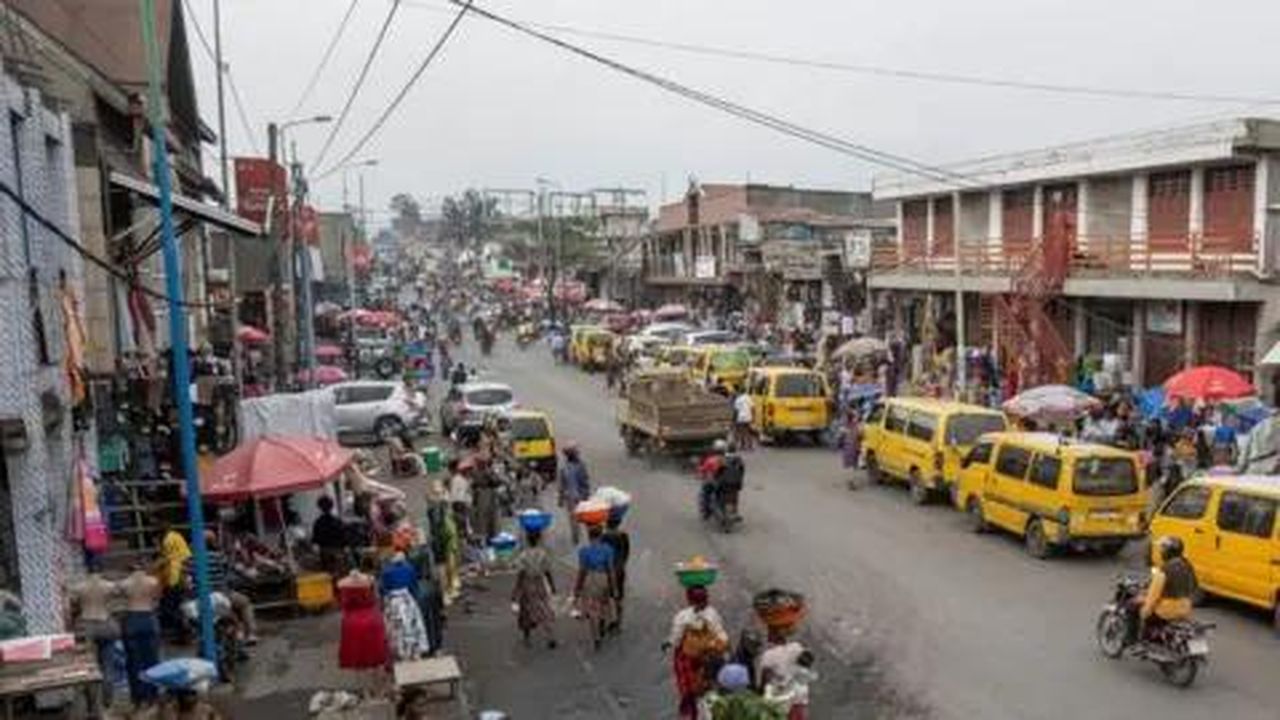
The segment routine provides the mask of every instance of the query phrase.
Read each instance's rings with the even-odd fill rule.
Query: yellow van
[[[614,344],[616,338],[615,334],[607,330],[597,329],[586,332],[583,337],[583,349],[579,356],[579,364],[588,371],[603,369],[606,365],[613,350]]]
[[[1274,628],[1280,632],[1280,525],[1276,522],[1280,501],[1280,476],[1205,476],[1183,484],[1159,507],[1150,524],[1153,551],[1159,536],[1175,536],[1183,542],[1185,556],[1194,568],[1200,588],[1213,594],[1233,599],[1272,611]]]
[[[659,366],[683,368],[688,366],[698,349],[689,346],[677,345],[671,345],[661,349],[657,357],[657,363]]]
[[[872,482],[879,483],[891,478],[908,483],[913,503],[924,504],[935,495],[951,497],[962,459],[979,437],[987,433],[1007,430],[1007,420],[1001,412],[980,406],[929,398],[893,397],[873,407],[862,427],[862,445],[868,476]]]
[[[532,410],[515,410],[510,413],[506,423],[510,437],[512,454],[517,461],[524,463],[549,479],[555,479],[557,464],[556,447],[553,427],[549,416],[545,413]]]
[[[826,379],[821,373],[801,367],[762,367],[752,369],[747,377],[746,388],[753,405],[752,426],[761,436],[776,441],[785,436],[808,435],[817,443],[830,421],[829,389]]]
[[[1144,516],[1149,498],[1137,454],[1109,446],[1075,441],[1050,433],[1008,432],[983,436],[964,458],[956,495],[957,506],[968,514],[974,532],[982,532],[993,526],[1024,536],[1026,551],[1035,558],[1045,558],[1060,549],[1094,550],[1113,555],[1121,550],[1127,541],[1144,535]]]
[[[589,354],[586,338],[590,333],[603,330],[599,325],[570,325],[570,337],[567,351],[569,362],[573,364],[581,364]]]
[[[752,356],[748,351],[740,347],[712,345],[697,347],[688,364],[690,377],[696,382],[708,388],[724,387],[735,393],[741,388],[752,362]]]

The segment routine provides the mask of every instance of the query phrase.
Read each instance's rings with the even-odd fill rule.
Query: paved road
[[[738,628],[751,620],[744,604],[751,592],[774,584],[805,591],[812,603],[807,639],[819,649],[823,679],[815,694],[814,717],[1133,718],[1140,713],[1165,718],[1275,718],[1280,716],[1280,686],[1275,669],[1280,646],[1263,616],[1229,605],[1205,609],[1202,616],[1218,623],[1212,662],[1192,691],[1180,691],[1165,685],[1152,665],[1103,661],[1094,649],[1092,626],[1114,576],[1126,566],[1143,567],[1138,547],[1119,559],[1074,557],[1042,562],[1028,558],[1013,538],[970,535],[959,515],[943,507],[913,508],[903,493],[887,487],[849,491],[835,453],[811,448],[772,448],[749,454],[744,529],[727,537],[703,529],[693,511],[695,483],[676,465],[655,467],[624,455],[613,424],[613,401],[604,394],[601,380],[552,363],[541,348],[520,352],[505,344],[487,364],[487,376],[512,382],[522,403],[552,411],[560,440],[572,438],[582,447],[596,482],[618,484],[637,496],[629,522],[638,548],[632,571],[635,618],[623,642],[596,655],[575,647],[572,661],[558,658],[584,671],[583,690],[613,717],[670,717],[670,691],[667,669],[656,649],[680,597],[670,573],[671,564],[694,553],[706,553],[723,564],[728,579],[716,589],[717,600]],[[504,683],[485,683],[480,695],[518,705],[518,692],[502,690]]]

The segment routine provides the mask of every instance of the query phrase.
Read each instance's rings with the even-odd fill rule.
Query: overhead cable
[[[314,90],[321,76],[332,56],[355,10],[359,0],[352,0],[324,51],[320,60],[313,71],[302,93],[289,113],[290,117],[297,115]]]
[[[199,42],[205,53],[215,67],[215,71],[225,75],[230,92],[241,126],[242,131],[255,155],[260,155],[260,149],[248,118],[244,103],[232,73],[230,64],[225,62],[219,68],[217,55],[198,20],[188,0],[184,0],[184,6],[186,10],[186,16],[190,21]]]

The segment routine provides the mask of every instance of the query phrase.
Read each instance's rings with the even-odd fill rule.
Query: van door
[[[1272,578],[1276,549],[1273,541],[1278,503],[1277,499],[1224,490],[1219,500],[1215,541],[1216,564],[1219,574],[1216,583],[1224,594],[1230,595],[1269,608],[1275,600]]]
[[[957,476],[956,489],[956,500],[957,508],[963,511],[967,510],[970,499],[976,497],[980,500],[985,491],[992,466],[991,462],[993,454],[993,443],[988,441],[975,444],[963,460]]]
[[[763,429],[769,389],[769,376],[764,373],[757,372],[749,375],[747,381],[747,391],[752,403],[752,421],[754,428],[758,431]]]
[[[918,410],[911,413],[910,420],[907,428],[905,445],[906,451],[906,470],[917,469],[925,487],[933,487],[933,481],[938,471],[934,461],[935,441],[939,427],[939,420],[936,414]]]
[[[1037,453],[1033,459],[1023,486],[1022,509],[1029,515],[1033,513],[1046,519],[1045,532],[1052,539],[1065,540],[1067,527],[1061,528],[1062,535],[1054,534],[1054,526],[1047,523],[1048,519],[1056,518],[1060,509],[1067,504],[1059,492],[1060,480],[1064,461],[1056,455]]]
[[[891,403],[887,408],[878,453],[881,470],[898,477],[905,477],[907,470],[907,431],[910,419],[910,411],[898,403]]]
[[[886,415],[886,406],[882,403],[877,403],[870,410],[861,425],[862,447],[864,452],[869,448],[878,451],[882,444],[883,438],[883,425]]]
[[[985,502],[984,507],[989,521],[1008,530],[1020,533],[1024,531],[1028,515],[1021,507],[1022,497],[1025,491],[1025,480],[1033,457],[1029,450],[1010,444],[1004,444],[999,449],[993,471],[988,474],[988,481],[984,493]]]
[[[1164,503],[1150,523],[1150,532],[1153,542],[1163,536],[1178,537],[1184,544],[1184,555],[1194,568],[1199,582],[1207,586],[1215,586],[1214,547],[1208,512],[1213,492],[1211,488],[1203,485],[1188,485],[1179,488],[1175,494]]]

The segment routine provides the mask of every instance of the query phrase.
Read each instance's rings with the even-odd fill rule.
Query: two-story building
[[[723,310],[743,310],[767,320],[786,323],[803,321],[816,322],[824,310],[855,310],[861,294],[848,292],[849,272],[859,263],[846,252],[855,238],[892,232],[892,206],[873,202],[871,193],[812,189],[756,184],[692,184],[682,200],[661,206],[656,227],[645,248],[645,279],[651,299],[657,302],[690,302]]]
[[[917,343],[926,335],[945,346],[962,326],[966,345],[996,349],[1005,368],[1014,368],[1040,380],[1063,379],[1074,362],[1108,356],[1124,369],[1122,380],[1141,386],[1155,385],[1180,368],[1201,364],[1222,364],[1252,376],[1260,388],[1271,389],[1271,372],[1258,363],[1274,341],[1280,316],[1280,288],[1275,283],[1280,226],[1280,122],[1262,119],[1236,119],[1119,136],[945,166],[931,178],[891,173],[874,178],[874,197],[895,203],[899,222],[896,242],[876,248],[870,285],[885,325]],[[932,322],[946,327],[941,333],[924,326]],[[963,318],[955,315],[957,301],[963,306]]]

